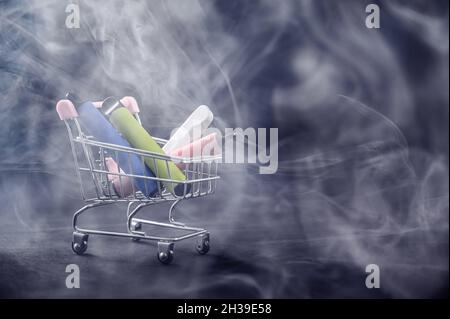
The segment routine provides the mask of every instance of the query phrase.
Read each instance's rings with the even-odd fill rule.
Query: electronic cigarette
[[[163,155],[167,155],[158,144],[144,128],[139,123],[133,116],[127,108],[125,108],[119,100],[113,98],[109,98],[104,101],[102,108],[112,124],[133,147],[139,149]],[[144,157],[145,163],[157,177],[165,179],[183,182],[186,178],[182,171],[177,167],[173,161],[167,160]],[[171,181],[162,181],[167,190],[179,196],[184,195],[185,188],[187,193],[189,184],[179,183]]]
[[[129,142],[123,137],[117,131],[99,110],[95,106],[92,101],[81,102],[72,94],[67,94],[67,98],[75,105],[78,113],[80,123],[87,132],[89,134],[95,137],[98,141],[102,142],[132,148]],[[108,156],[114,158],[121,169],[127,174],[146,176],[150,177],[154,177],[152,171],[141,161],[140,157],[135,154],[122,151],[118,151],[113,154],[108,154]],[[147,197],[151,196],[158,191],[157,183],[153,180],[144,178],[133,178],[136,189],[141,191]]]
[[[163,147],[163,149],[167,154],[171,154],[173,150],[181,147],[201,137],[213,120],[213,115],[209,108],[205,105],[201,105],[195,110],[192,113],[185,121],[175,132],[173,135]]]

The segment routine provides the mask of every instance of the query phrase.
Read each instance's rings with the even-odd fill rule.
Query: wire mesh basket
[[[219,178],[218,173],[218,165],[222,155],[213,155],[190,157],[170,156],[119,145],[101,142],[83,132],[75,107],[70,100],[61,100],[57,106],[57,110],[67,129],[77,175],[79,181],[81,194],[86,205],[74,213],[73,220],[73,235],[72,248],[75,253],[81,255],[86,251],[89,235],[100,235],[126,237],[134,241],[143,240],[158,241],[158,258],[162,263],[169,264],[173,258],[174,243],[188,238],[197,237],[196,249],[201,254],[206,254],[209,250],[209,233],[206,229],[188,226],[175,220],[173,215],[174,209],[179,202],[183,200],[201,197],[214,193]],[[127,232],[119,232],[82,228],[78,226],[78,217],[92,208],[119,202],[127,202]],[[187,179],[181,181],[175,179],[158,177],[157,171],[154,176],[136,173],[132,170],[131,157],[136,155],[142,163],[150,161],[168,166],[170,162],[175,163],[183,172]],[[164,202],[172,202],[168,215],[168,222],[163,222],[135,217],[143,207]],[[172,237],[152,236],[143,231],[143,225],[150,225],[174,229],[183,231],[183,235]],[[136,187],[136,181],[150,181],[156,182],[157,190],[148,197]],[[109,166],[119,164],[119,157],[124,158],[128,159],[127,164],[130,168],[126,174],[119,166],[116,170],[111,170]],[[134,106],[131,111],[140,124],[138,107]],[[153,138],[162,147],[168,140],[159,138]],[[172,187],[166,187],[172,184],[177,186],[178,192],[174,192]],[[121,166],[125,165],[122,159]]]

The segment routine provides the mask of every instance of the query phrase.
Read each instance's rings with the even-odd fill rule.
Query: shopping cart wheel
[[[210,238],[209,233],[205,233],[205,234],[200,235],[197,240],[197,242],[196,249],[199,254],[204,255],[209,252],[210,246]]]
[[[80,255],[84,254],[84,253],[87,249],[88,243],[88,236],[89,235],[78,232],[73,232],[72,250],[77,254]]]
[[[140,231],[142,228],[142,224],[135,221],[132,221],[131,224],[131,230],[134,231]],[[131,238],[132,241],[136,242],[140,241],[140,238]]]
[[[174,252],[173,253],[174,243],[166,242],[158,242],[158,250],[157,257],[160,262],[164,264],[168,264],[172,263]]]

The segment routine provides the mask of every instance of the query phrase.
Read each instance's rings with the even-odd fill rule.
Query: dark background
[[[83,297],[162,298],[232,297],[249,298],[431,298],[448,296],[448,11],[448,1],[377,1],[381,10],[381,29],[365,28],[365,7],[372,1],[110,1],[80,2],[81,29],[67,29],[65,8],[69,1],[0,1],[0,296],[6,298],[74,298]],[[133,243],[125,239],[91,236],[86,256],[75,256],[70,249],[72,212],[82,206],[65,128],[55,112],[55,103],[69,90],[91,99],[133,94],[140,103],[144,125],[154,136],[167,137],[199,104],[207,104],[215,114],[215,127],[275,127],[279,129],[279,166],[275,175],[259,175],[257,165],[223,165],[220,170],[222,178],[216,195],[182,203],[177,213],[181,221],[209,228],[213,247],[207,256],[198,256],[191,240],[176,245],[174,264],[165,267],[156,260],[156,246],[148,242]],[[82,223],[104,229],[124,229],[125,205],[99,209]],[[365,265],[376,263],[381,269],[381,289],[365,288]],[[80,265],[81,289],[65,288],[65,266],[72,263]],[[168,205],[148,208],[143,215],[164,220]]]

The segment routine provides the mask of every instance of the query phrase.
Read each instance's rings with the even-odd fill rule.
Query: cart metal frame
[[[145,240],[157,241],[158,245],[157,259],[167,265],[173,260],[174,252],[174,243],[180,241],[197,236],[196,250],[201,254],[205,254],[209,251],[210,243],[210,236],[208,231],[204,228],[188,226],[174,219],[174,209],[182,200],[203,197],[214,193],[219,177],[216,172],[222,155],[193,157],[188,158],[164,155],[133,148],[100,142],[84,133],[78,119],[75,117],[71,119],[64,119],[68,133],[81,193],[86,205],[75,212],[73,216],[73,234],[72,249],[77,254],[82,255],[87,249],[89,235],[100,235],[130,238],[134,241]],[[172,180],[169,172],[169,179],[131,174],[127,174],[120,170],[117,174],[107,171],[105,157],[111,157],[117,161],[119,152],[138,155],[143,164],[145,158],[155,161],[164,161],[168,169],[168,164],[171,160],[181,167],[186,177],[185,181]],[[85,214],[94,208],[120,202],[128,203],[127,212],[126,232],[107,231],[80,227],[78,221],[81,215]],[[147,197],[137,190],[132,181],[133,193],[126,197],[122,197],[117,193],[108,177],[114,175],[118,176],[121,190],[125,183],[125,179],[150,179],[155,180],[158,186],[158,192],[151,197]],[[168,223],[136,217],[142,208],[149,206],[172,201],[168,214]],[[187,232],[189,233],[174,237],[166,236],[166,237],[150,235],[141,229],[143,225],[150,225]],[[183,194],[179,195],[169,192],[163,187],[162,182],[178,184],[182,183],[185,185]],[[159,145],[162,146],[168,141],[160,138],[154,138]],[[136,112],[134,117],[141,123],[139,116]]]

